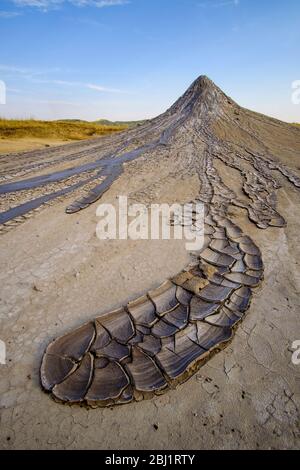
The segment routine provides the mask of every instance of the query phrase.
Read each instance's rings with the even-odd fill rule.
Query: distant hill
[[[146,122],[148,120],[130,121],[112,121],[104,119],[98,119],[100,120],[93,121],[93,123],[102,125],[106,125],[113,126],[113,125],[120,126],[126,126],[131,127],[135,126],[140,125]]]
[[[148,120],[130,121],[112,121],[105,119],[101,119],[93,121],[88,121],[77,119],[63,119],[55,121],[58,122],[63,122],[78,123],[82,123],[95,124],[103,126],[115,126],[120,127],[118,126],[132,127],[140,125],[147,121]]]

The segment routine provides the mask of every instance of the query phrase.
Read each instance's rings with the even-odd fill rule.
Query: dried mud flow
[[[122,190],[128,181],[129,195],[133,200],[147,203],[163,199],[163,193],[169,202],[203,202],[205,207],[204,246],[183,268],[172,273],[159,285],[149,281],[149,290],[140,291],[137,298],[119,295],[117,309],[93,316],[85,314],[85,321],[71,329],[64,321],[64,334],[49,343],[41,359],[40,378],[43,389],[59,402],[84,404],[89,407],[109,407],[159,395],[185,381],[197,372],[201,366],[231,341],[238,325],[249,308],[253,294],[266,282],[264,250],[259,246],[260,232],[275,234],[285,229],[289,203],[278,203],[278,196],[282,190],[296,201],[299,187],[300,129],[293,126],[240,107],[205,76],[200,76],[165,113],[137,127],[113,136],[45,150],[0,157],[1,171],[1,185],[0,242],[41,215],[64,205],[66,212],[63,216],[66,224],[78,212],[78,221],[93,204],[114,188]],[[201,230],[192,212],[193,231]],[[171,252],[168,259],[176,258],[176,252]],[[89,310],[89,299],[87,294],[85,307]],[[185,219],[173,222],[185,225]]]

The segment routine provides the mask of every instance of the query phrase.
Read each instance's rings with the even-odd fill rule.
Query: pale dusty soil
[[[58,140],[39,138],[28,138],[10,139],[4,138],[6,139],[0,138],[0,154],[4,154],[12,152],[19,152],[40,149],[47,147],[55,146],[60,145],[64,145],[70,142],[70,140]]]
[[[107,409],[90,410],[58,404],[42,391],[39,384],[39,367],[43,350],[51,339],[97,315],[119,305],[155,286],[184,267],[190,259],[182,241],[99,241],[95,235],[96,218],[94,205],[77,214],[66,216],[64,212],[67,200],[47,208],[1,237],[1,339],[7,343],[7,365],[0,365],[1,449],[115,449],[268,448],[299,448],[300,367],[291,363],[291,343],[300,338],[299,301],[300,287],[298,229],[300,193],[284,181],[284,188],[280,190],[279,209],[287,217],[287,229],[259,230],[240,216],[236,220],[256,241],[262,250],[266,270],[263,284],[256,292],[244,322],[239,326],[231,344],[215,356],[184,384],[160,397],[138,403]],[[181,184],[167,177],[170,170],[165,163],[146,162],[142,159],[126,166],[124,173],[104,196],[102,202],[117,202],[117,194],[129,194],[139,200],[139,187],[153,201],[187,201],[198,193],[198,182],[196,177],[185,177]],[[157,176],[157,183],[150,185]]]

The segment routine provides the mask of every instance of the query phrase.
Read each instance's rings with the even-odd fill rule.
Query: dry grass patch
[[[128,127],[126,124],[121,125],[105,125],[81,121],[41,121],[32,119],[26,120],[0,119],[0,139],[40,138],[60,140],[81,140],[109,134],[122,131]]]

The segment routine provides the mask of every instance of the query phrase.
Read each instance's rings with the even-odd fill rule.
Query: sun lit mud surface
[[[263,116],[257,128],[257,115],[239,107],[203,76],[164,114],[138,128],[102,141],[98,148],[96,142],[63,147],[61,161],[73,160],[69,168],[60,170],[60,160],[52,149],[33,153],[19,168],[4,170],[0,189],[4,202],[2,238],[6,245],[3,261],[2,311],[9,358],[1,385],[4,429],[11,430],[10,441],[2,430],[5,445],[23,446],[17,429],[27,429],[27,422],[35,416],[34,402],[41,413],[25,436],[25,447],[36,438],[36,447],[77,447],[81,426],[88,426],[89,441],[84,439],[83,447],[118,445],[136,447],[141,446],[184,447],[213,445],[218,435],[218,447],[277,446],[294,447],[299,440],[299,371],[291,362],[289,348],[299,332],[299,276],[297,268],[296,217],[300,182],[297,171],[286,166],[288,153],[299,159],[300,134],[298,129]],[[134,202],[204,202],[206,207],[205,247],[190,260],[182,242],[167,241],[156,244],[109,241],[104,249],[95,235],[97,200],[114,202],[117,194],[127,194]],[[28,204],[27,190],[32,191],[33,200],[53,184],[45,197],[58,191],[62,183],[69,191],[51,199],[53,205],[33,216],[36,212],[24,210],[21,196],[14,207],[7,204],[7,197],[23,193]],[[39,391],[40,359],[46,346],[40,372],[42,385],[57,401],[109,407],[105,410],[88,410],[77,407],[61,407]],[[267,139],[261,139],[261,133],[285,134],[284,157],[272,152]],[[110,410],[112,405],[154,397],[151,401]],[[153,442],[149,443],[141,430],[146,416],[149,420],[148,432],[153,432]],[[128,423],[136,436],[133,443],[122,428],[122,422]],[[52,425],[51,431],[44,423],[42,435],[38,431],[39,422],[46,420],[47,408]],[[99,173],[100,182],[82,181],[83,175],[90,179],[94,171]],[[43,159],[52,168],[47,178],[45,168],[38,176]],[[236,335],[230,346],[220,354],[212,356],[231,340],[236,329]],[[195,376],[176,390],[162,394],[191,376]],[[73,176],[80,179],[73,200]],[[240,328],[235,328],[249,308],[250,312]],[[104,437],[105,426],[115,430]],[[82,163],[76,152],[89,160]],[[99,412],[102,420],[99,432]]]

